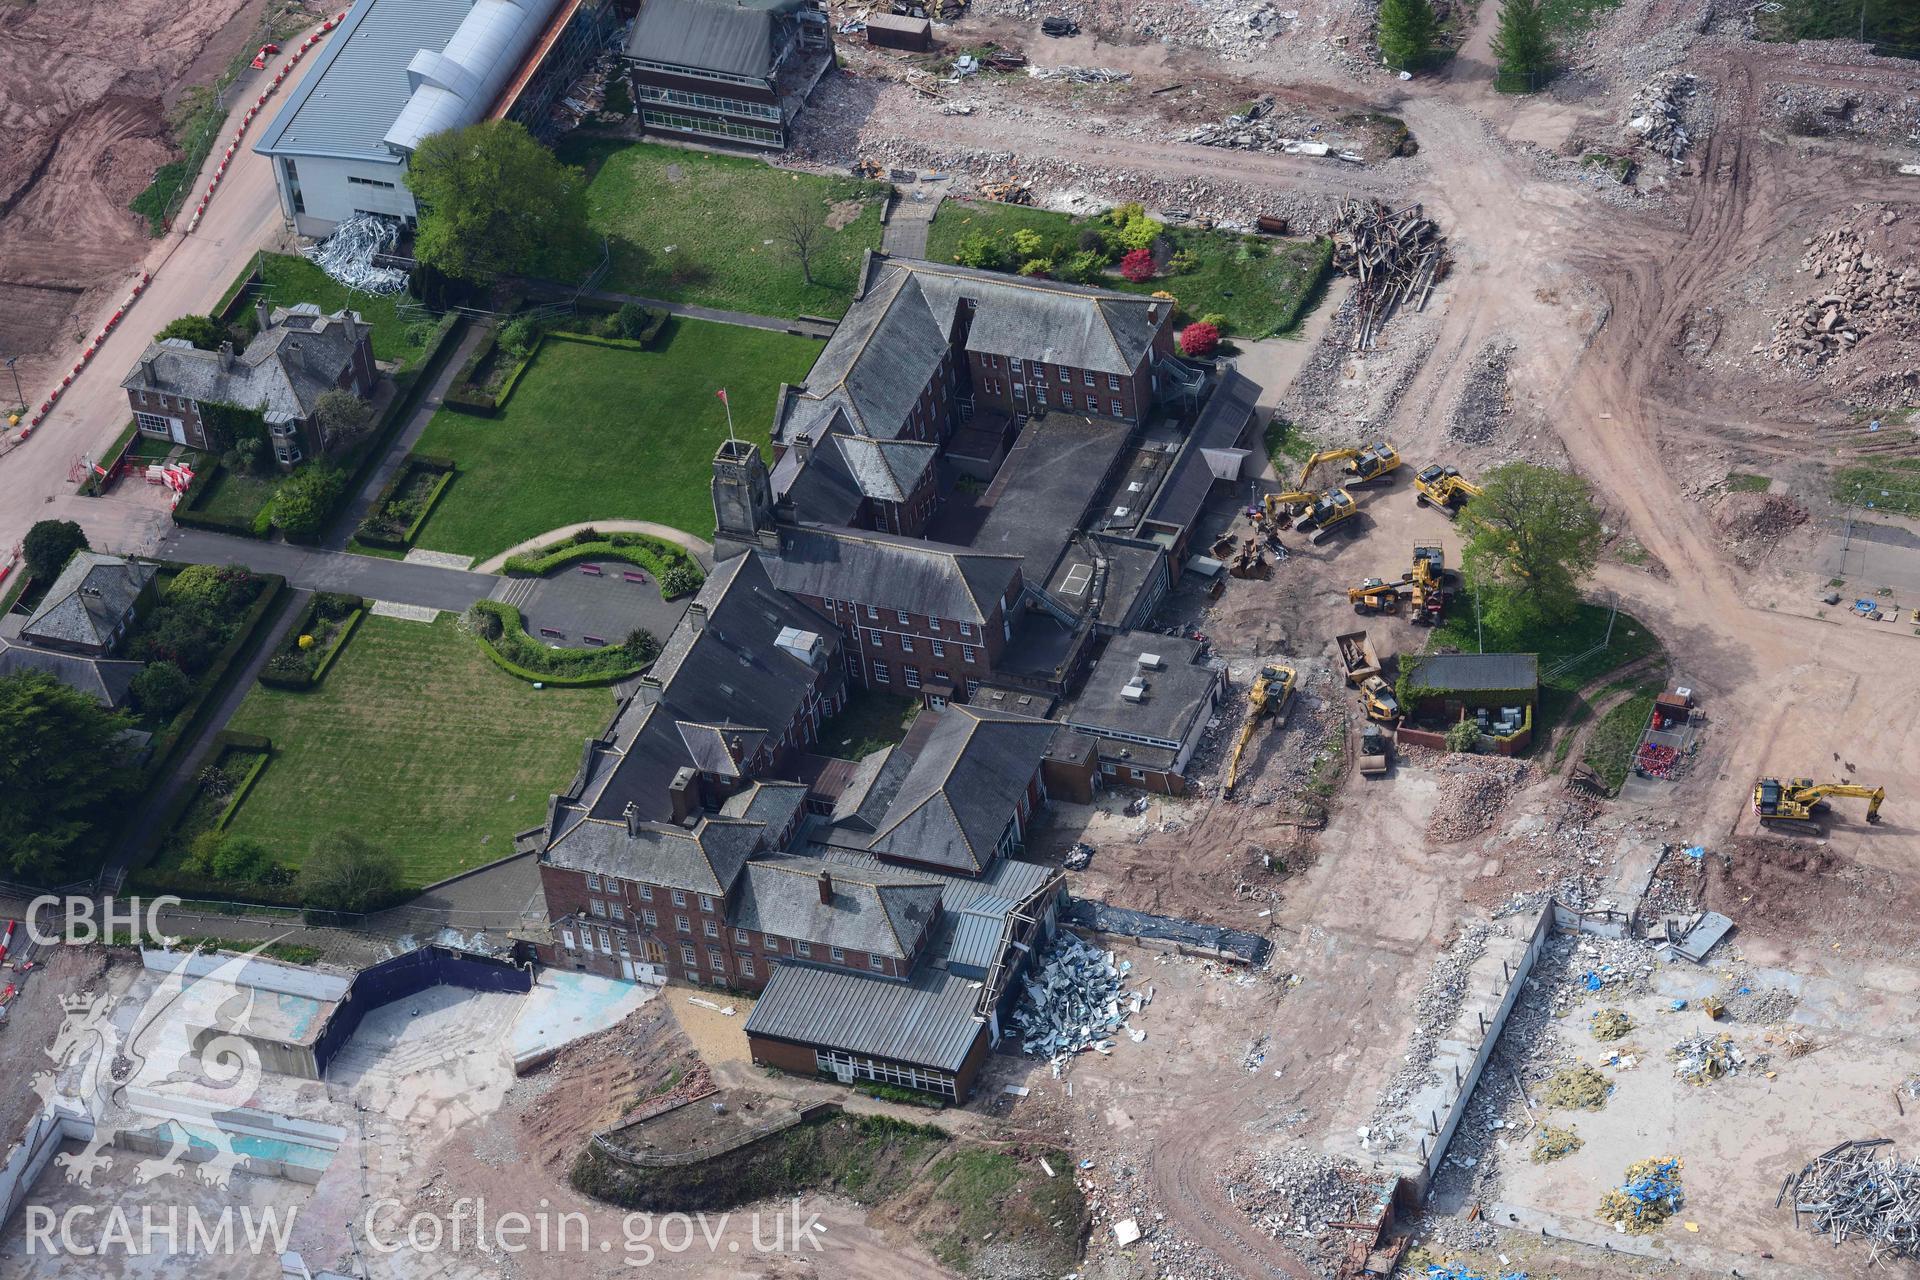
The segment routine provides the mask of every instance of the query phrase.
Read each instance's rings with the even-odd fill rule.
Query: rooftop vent
[[[1144,680],[1137,676],[1121,689],[1122,698],[1132,702],[1139,703],[1144,701],[1147,693],[1148,687]]]
[[[1141,670],[1156,671],[1164,669],[1166,664],[1160,655],[1150,652],[1143,652],[1138,655],[1137,662]]]
[[[790,627],[783,627],[776,638],[776,646],[801,661],[813,666],[818,666],[824,650],[824,642],[817,632]]]

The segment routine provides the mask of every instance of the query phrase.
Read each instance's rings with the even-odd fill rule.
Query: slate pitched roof
[[[73,653],[64,653],[22,644],[0,637],[0,678],[33,671],[44,672],[64,684],[87,694],[107,707],[119,707],[126,702],[131,682],[145,664],[140,662],[99,658]]]
[[[1058,726],[1052,723],[957,705],[939,714],[934,728],[899,785],[868,848],[882,856],[978,873],[990,866],[997,855],[999,842],[1022,798],[1045,757]]]
[[[775,71],[774,14],[800,7],[798,0],[778,0],[749,4],[717,2],[713,0],[647,0],[626,41],[627,57],[742,76],[771,79]]]
[[[781,529],[779,552],[766,554],[766,570],[779,589],[800,596],[875,602],[921,614],[983,625],[1007,593],[1022,565],[1019,557],[978,553],[965,548],[870,531],[799,526]]]
[[[75,644],[104,649],[109,645],[140,594],[156,575],[155,565],[83,549],[70,558],[20,632],[27,641]]]
[[[862,290],[799,388],[791,388],[776,411],[775,440],[790,441],[802,434],[820,439],[837,413],[856,434],[891,440],[904,433],[912,408],[951,351],[962,302],[974,304],[964,349],[977,353],[1063,364],[1100,373],[1130,375],[1149,357],[1156,334],[1170,321],[1166,300],[1061,282],[1040,280],[874,253],[867,261]]]
[[[903,503],[919,485],[938,458],[938,447],[930,443],[905,440],[879,440],[836,434],[833,439],[861,490],[868,498]]]
[[[936,918],[943,890],[937,881],[893,868],[852,869],[809,857],[758,858],[748,863],[730,906],[730,926],[806,941],[813,944],[876,953],[902,960],[910,958]],[[828,876],[830,902],[821,902],[820,875]]]
[[[350,365],[357,343],[369,332],[358,313],[343,311],[324,316],[315,304],[304,303],[272,312],[268,325],[238,354],[201,350],[178,338],[150,344],[120,384],[124,389],[154,391],[183,397],[199,403],[226,403],[260,410],[269,422],[280,423],[309,418],[320,395],[336,386]]]
[[[635,832],[622,820],[585,817],[573,823],[547,846],[543,859],[556,866],[714,895],[727,894],[749,857],[767,847],[769,826],[765,823],[706,817],[690,829],[645,823]]]
[[[1497,692],[1536,689],[1538,682],[1538,658],[1535,654],[1495,653],[1491,654],[1436,654],[1417,658],[1408,677],[1410,685],[1454,692]]]

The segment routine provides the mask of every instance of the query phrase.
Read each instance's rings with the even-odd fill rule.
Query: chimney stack
[[[1160,319],[1160,304],[1156,301],[1149,305],[1147,315],[1150,323],[1157,325]]]
[[[823,869],[818,876],[819,902],[824,905],[831,905],[833,897],[833,884],[830,872]]]
[[[692,631],[697,633],[704,630],[707,619],[707,606],[700,602],[696,601],[689,604],[685,617]]]
[[[262,300],[256,300],[255,311],[258,332],[264,332],[269,328],[270,320],[270,312],[266,302]]]
[[[156,361],[149,355],[143,355],[140,361],[143,380],[146,385],[153,387],[157,387],[161,385],[157,372]]]
[[[694,817],[702,806],[701,786],[697,771],[691,767],[678,768],[668,787],[671,819],[675,825],[684,825],[690,817]]]
[[[628,832],[630,836],[638,836],[640,828],[640,821],[639,812],[636,802],[628,801],[624,807],[623,814]]]
[[[234,344],[230,341],[223,341],[218,349],[222,369],[230,370],[234,368],[237,362],[235,353]]]

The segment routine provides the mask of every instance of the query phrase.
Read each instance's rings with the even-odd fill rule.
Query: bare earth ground
[[[0,119],[10,143],[0,158],[0,353],[22,356],[21,381],[33,385],[71,360],[74,346],[87,340],[99,302],[124,293],[128,275],[146,257],[150,242],[145,222],[126,208],[173,155],[164,113],[188,86],[209,81],[255,36],[266,0],[198,0],[184,5],[155,0],[42,0],[0,7]]]

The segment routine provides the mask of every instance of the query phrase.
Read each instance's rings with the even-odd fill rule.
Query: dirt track
[[[126,207],[173,155],[164,113],[186,86],[211,77],[251,39],[266,0],[122,0],[40,0],[34,4],[0,6],[0,119],[9,141],[0,158],[0,354],[21,356],[22,382],[37,383],[69,358],[73,344],[84,341],[97,302],[124,289],[126,275],[145,258],[150,242],[146,225]]]

